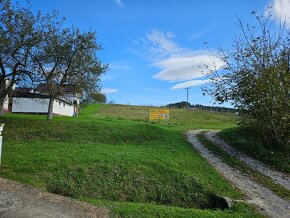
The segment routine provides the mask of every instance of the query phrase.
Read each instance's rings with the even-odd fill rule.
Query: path
[[[288,174],[281,172],[275,170],[258,161],[239,151],[230,146],[224,141],[218,137],[216,136],[217,132],[218,131],[207,131],[206,133],[205,131],[205,136],[210,140],[212,141],[229,154],[240,160],[244,162],[255,170],[266,176],[270,177],[273,181],[274,182],[281,185],[286,188],[290,190],[290,178]]]
[[[261,209],[262,212],[271,217],[290,217],[290,202],[283,199],[276,195],[267,188],[253,181],[249,178],[243,173],[229,166],[224,163],[218,158],[212,154],[198,141],[197,136],[201,131],[195,130],[193,131],[189,131],[187,134],[188,141],[196,148],[207,161],[228,180],[234,185],[242,191],[248,198],[247,202],[253,204],[257,207]]]
[[[37,189],[8,180],[0,178],[0,218],[37,218],[41,217],[50,218],[76,218],[83,217],[81,218],[91,217],[98,218],[109,217],[107,209],[96,207],[87,203],[81,202],[57,195],[41,191]]]

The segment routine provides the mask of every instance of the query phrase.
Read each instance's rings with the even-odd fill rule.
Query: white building
[[[41,84],[34,90],[25,88],[26,89],[17,89],[13,95],[12,106],[11,113],[18,113],[39,114],[48,114],[49,98],[47,94],[47,90],[45,85]],[[64,90],[64,95],[54,100],[53,105],[53,114],[56,115],[69,116],[73,116],[77,115],[78,111],[78,107],[80,102],[81,95],[80,93],[76,93],[72,87],[68,87],[68,88]]]
[[[38,114],[48,114],[49,96],[40,94],[32,93],[17,93],[13,95],[12,106],[12,113],[19,113]],[[53,103],[53,114],[56,115],[70,116],[74,116],[76,112],[76,106],[72,104],[61,99],[55,99]]]

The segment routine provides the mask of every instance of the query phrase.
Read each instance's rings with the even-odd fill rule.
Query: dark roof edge
[[[45,95],[37,93],[19,93],[15,92],[12,96],[14,98],[33,98],[48,99],[50,98],[49,95]],[[73,104],[66,101],[60,98],[56,98],[55,100],[58,100],[69,105],[73,105]]]

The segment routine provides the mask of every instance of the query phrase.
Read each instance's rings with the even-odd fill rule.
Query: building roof
[[[33,88],[23,87],[16,87],[15,90],[17,92],[29,93],[33,93],[34,91],[34,89]]]
[[[70,85],[66,85],[63,92],[65,94],[73,94],[80,93],[82,92],[75,87],[76,86]],[[38,85],[35,90],[37,92],[43,93],[47,93],[48,92],[47,85],[47,84],[42,83]]]
[[[44,99],[48,99],[50,98],[49,95],[42,94],[38,93],[33,93],[23,92],[15,91],[12,96],[14,98],[35,98]],[[67,104],[72,105],[72,103],[68,103],[70,102],[64,100],[60,98],[56,98],[56,100],[58,100],[62,102]]]

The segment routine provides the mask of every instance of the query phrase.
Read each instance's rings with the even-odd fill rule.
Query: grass
[[[208,139],[202,134],[198,134],[198,138],[206,148],[212,152],[215,155],[221,158],[224,162],[230,166],[239,170],[242,172],[247,174],[247,175],[258,183],[263,185],[268,188],[281,197],[287,200],[290,200],[290,191],[282,186],[273,182],[269,177],[265,176],[251,168],[245,163],[235,158],[222,149],[214,143]]]
[[[218,133],[218,136],[235,148],[241,151],[266,164],[267,164],[276,169],[287,173],[290,173],[290,151],[278,152],[280,151],[274,150],[269,150],[253,141],[249,135],[243,129],[239,128],[230,128],[222,131]]]
[[[235,204],[231,210],[211,210],[205,209],[183,208],[179,207],[158,205],[150,204],[128,203],[120,202],[106,202],[97,200],[83,199],[89,202],[96,205],[105,206],[110,209],[111,212],[110,217],[128,217],[132,218],[139,217],[141,218],[146,217],[176,218],[187,218],[198,217],[196,218],[203,217],[221,218],[244,217],[246,218],[251,217],[263,217],[262,215],[255,212],[255,208],[244,203],[239,202]]]
[[[112,216],[131,217],[152,217],[156,216],[165,217],[193,217],[197,216],[220,217],[250,217],[260,216],[250,205],[237,204],[233,210],[225,211],[210,209],[209,198],[212,194],[226,196],[235,199],[240,199],[242,194],[221,177],[192,147],[185,139],[183,134],[186,129],[193,128],[218,128],[218,122],[221,122],[220,128],[234,126],[234,118],[221,113],[207,113],[208,120],[199,117],[205,112],[190,112],[194,118],[186,120],[185,118],[178,120],[178,116],[187,118],[186,111],[177,112],[176,124],[160,123],[156,125],[149,124],[138,115],[126,117],[115,113],[114,106],[120,111],[120,106],[110,105],[92,105],[85,109],[79,117],[56,117],[50,122],[46,121],[44,116],[22,115],[8,114],[0,119],[6,123],[4,130],[4,142],[2,164],[0,172],[1,177],[11,179],[56,193],[104,206],[110,209]],[[132,111],[137,114],[144,112],[147,108],[138,110],[134,107]]]
[[[223,129],[237,126],[235,124],[236,116],[233,114],[214,112],[199,110],[175,109],[170,109],[170,121],[164,121],[154,122],[160,125],[171,127],[182,130],[195,129]],[[89,105],[86,109],[82,111],[81,119],[90,118],[107,119],[128,120],[137,121],[145,123],[149,123],[149,112],[152,107],[131,106],[123,105],[100,105],[96,107],[95,105]]]

